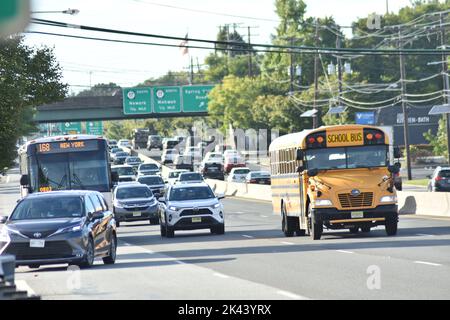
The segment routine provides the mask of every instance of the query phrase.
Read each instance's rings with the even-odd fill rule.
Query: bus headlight
[[[381,197],[380,202],[382,203],[393,202],[397,202],[397,197],[394,195],[388,195],[390,196],[385,196]]]
[[[332,204],[331,200],[325,199],[321,199],[319,200],[315,200],[315,206],[331,206]]]

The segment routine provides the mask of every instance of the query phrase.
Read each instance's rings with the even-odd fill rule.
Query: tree
[[[101,83],[95,85],[91,88],[80,92],[76,95],[81,97],[84,96],[111,96],[119,90],[121,89],[121,87],[115,83],[109,82],[111,83],[107,84]]]
[[[60,67],[56,60],[52,49],[46,47],[32,48],[23,44],[22,37],[14,37],[0,40],[0,97],[0,137],[0,168],[10,167],[17,156],[16,149],[16,144],[19,138],[37,130],[32,121],[33,111],[36,106],[61,100],[67,92],[67,85],[61,82],[62,75]]]
[[[446,119],[446,117],[443,118],[439,120],[439,125],[438,130],[436,136],[432,134],[431,129],[427,131],[429,132],[423,133],[425,138],[430,144],[433,148],[433,154],[437,156],[443,156],[448,157],[447,142]]]

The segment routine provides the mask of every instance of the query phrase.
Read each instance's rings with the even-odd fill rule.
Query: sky
[[[156,0],[31,0],[32,17],[98,27],[164,35],[183,37],[188,33],[188,37],[215,40],[220,25],[237,23],[237,32],[247,35],[247,26],[251,27],[251,42],[256,43],[270,43],[271,34],[275,33],[278,18],[275,12],[274,0]],[[173,48],[114,43],[88,40],[66,38],[37,34],[25,34],[25,44],[32,46],[48,46],[53,48],[57,59],[63,69],[63,81],[70,85],[69,93],[76,93],[94,84],[114,82],[124,87],[133,86],[147,79],[163,75],[169,71],[187,70],[189,63],[189,55],[183,56],[177,47]],[[386,10],[386,0],[305,0],[307,7],[307,16],[319,17],[333,16],[339,25],[347,26],[359,18],[367,17],[371,13],[385,14]],[[163,40],[138,38],[131,36],[120,36],[30,24],[26,30],[89,36],[98,36],[124,40],[151,41],[163,42]],[[397,12],[400,8],[410,4],[410,0],[388,0],[389,12]],[[190,56],[201,64],[210,51],[198,49],[189,49]],[[75,16],[59,13],[38,13],[42,11],[61,11],[69,8],[80,10]]]

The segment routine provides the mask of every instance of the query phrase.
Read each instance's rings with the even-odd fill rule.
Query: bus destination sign
[[[36,144],[36,153],[43,154],[48,154],[69,152],[86,151],[93,151],[98,150],[98,140],[85,140],[83,141],[64,141],[50,142],[40,143]]]

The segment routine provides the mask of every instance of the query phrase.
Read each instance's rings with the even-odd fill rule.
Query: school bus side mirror
[[[300,164],[297,168],[297,173],[299,173],[303,172],[305,168],[303,164],[303,161],[300,161]]]
[[[394,158],[400,158],[401,156],[401,152],[399,147],[394,147],[393,151],[394,155]]]
[[[395,174],[400,172],[400,168],[398,166],[394,165],[390,165],[389,167],[388,165],[388,170],[390,173],[394,173]]]
[[[23,186],[28,186],[29,184],[29,178],[27,174],[25,174],[21,176],[20,181],[20,185]]]
[[[297,149],[296,152],[296,160],[299,161],[303,161],[304,157],[304,153],[302,149]]]

